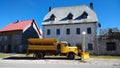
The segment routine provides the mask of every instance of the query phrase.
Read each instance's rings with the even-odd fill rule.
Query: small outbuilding
[[[109,29],[105,28],[107,29],[101,29],[100,33],[101,31],[100,36],[98,39],[98,41],[97,52],[96,50],[97,54],[102,55],[120,55],[120,33],[118,29],[114,28],[107,28]]]

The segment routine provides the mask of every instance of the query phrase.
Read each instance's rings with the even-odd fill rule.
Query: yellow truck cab
[[[73,55],[78,55],[78,51],[79,51],[77,47],[75,46],[71,46],[68,42],[64,41],[62,41],[60,42],[61,46],[61,53],[66,54],[67,55],[69,59],[74,59],[75,56]]]
[[[65,56],[69,58],[67,59],[74,59],[75,57],[75,55],[81,56],[80,53],[81,55],[81,50],[80,50],[75,46],[70,46],[68,42],[67,41],[63,41],[59,42],[58,41],[57,39],[49,38],[40,39],[36,38],[32,38],[28,39],[29,44],[27,49],[27,53],[33,53],[33,55],[36,59],[40,59],[44,58],[45,55],[56,55]]]

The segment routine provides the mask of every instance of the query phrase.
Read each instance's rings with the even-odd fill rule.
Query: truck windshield
[[[65,43],[62,45],[67,46],[67,44]]]

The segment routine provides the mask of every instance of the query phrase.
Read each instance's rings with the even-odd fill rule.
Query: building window
[[[60,35],[60,29],[56,29],[56,35]]]
[[[55,15],[53,13],[50,17],[50,21],[54,21],[55,19]]]
[[[88,50],[93,50],[93,44],[92,43],[88,43]]]
[[[7,36],[3,36],[4,41],[7,41],[8,36],[7,38]]]
[[[85,10],[82,15],[82,18],[85,19],[87,18],[88,14]]]
[[[116,50],[116,43],[114,42],[107,42],[106,45],[106,50],[108,51],[112,51]]]
[[[69,13],[67,17],[68,20],[72,20],[73,18],[73,14],[71,13]]]
[[[2,36],[0,36],[0,41],[2,41]]]
[[[20,35],[16,34],[17,35],[13,35],[14,39],[20,39]]]
[[[70,33],[70,29],[68,27],[66,30],[66,34],[69,35]]]
[[[76,34],[80,34],[80,28],[76,28]]]
[[[47,29],[47,35],[50,35],[51,33],[50,29]]]
[[[87,34],[91,34],[92,32],[91,33],[91,28],[89,28],[91,27],[87,28]]]

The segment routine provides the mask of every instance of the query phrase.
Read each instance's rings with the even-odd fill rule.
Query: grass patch
[[[86,60],[82,60],[79,62],[87,63],[87,61]]]
[[[100,55],[98,56],[94,55],[90,55],[90,58],[97,58],[110,59],[120,59],[120,56],[116,56],[106,55]]]
[[[19,56],[23,57],[27,55],[25,54],[21,54],[9,53],[0,53],[0,58],[11,57],[9,56],[14,56],[18,57]]]
[[[4,53],[0,53],[0,58],[5,58],[6,57],[16,55],[14,54]]]

